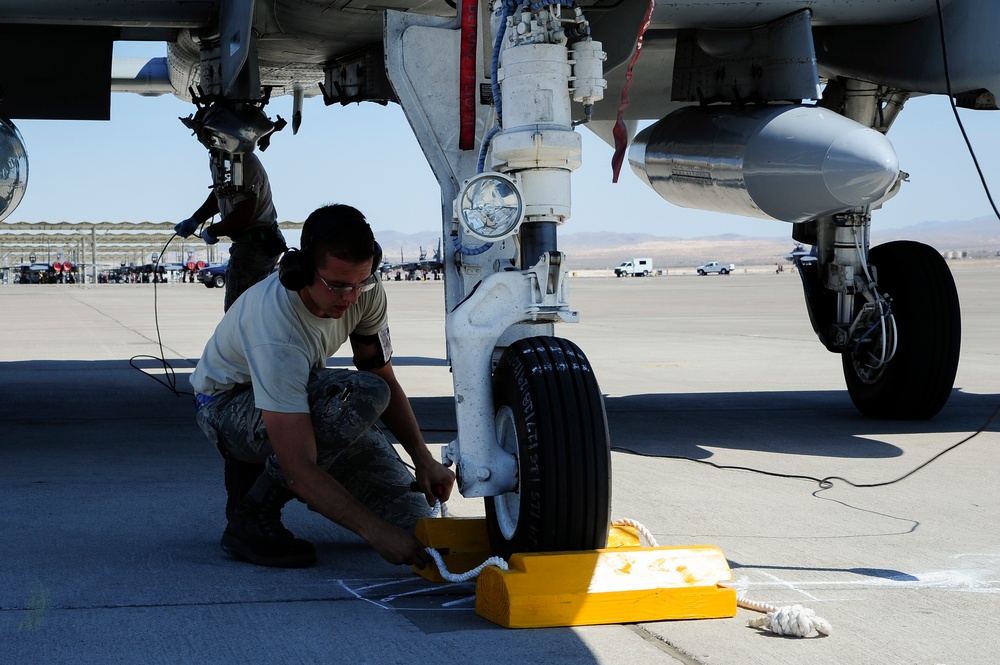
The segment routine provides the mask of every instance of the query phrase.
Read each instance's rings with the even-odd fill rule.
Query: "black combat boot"
[[[223,550],[235,558],[245,560],[257,565],[289,568],[310,566],[316,563],[316,555],[313,545],[307,541],[295,538],[281,523],[281,509],[295,494],[273,480],[264,472],[245,496],[236,504],[220,543]]]
[[[226,513],[227,522],[231,520],[236,506],[250,490],[263,472],[265,468],[264,464],[243,461],[225,457],[225,468],[224,472],[225,486],[227,493]]]

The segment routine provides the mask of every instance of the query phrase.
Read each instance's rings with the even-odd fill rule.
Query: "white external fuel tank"
[[[827,109],[798,105],[733,108],[684,107],[637,134],[628,152],[633,170],[664,199],[678,206],[793,222],[802,222],[878,202],[886,198],[899,176],[898,160],[892,145],[884,135]]]

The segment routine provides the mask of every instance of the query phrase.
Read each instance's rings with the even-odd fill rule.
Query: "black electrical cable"
[[[970,140],[967,134],[958,112],[958,108],[953,95],[947,52],[947,41],[945,32],[943,11],[940,0],[936,0],[936,5],[939,22],[939,34],[941,43],[943,68],[949,104],[957,124],[973,162],[988,200],[996,217],[1000,220],[1000,213],[994,201],[990,190]]]
[[[174,233],[169,239],[153,263],[154,319],[160,355],[156,356],[145,354],[140,354],[130,358],[129,363],[132,367],[164,386],[176,396],[187,396],[194,397],[194,392],[180,391],[176,388],[177,382],[175,370],[165,358],[158,318],[158,302],[157,279],[160,262],[170,243],[178,235]],[[162,365],[167,380],[165,381],[145,371],[136,365],[135,360],[142,358],[146,358],[159,361]]]
[[[887,486],[901,481],[921,470],[940,458],[983,433],[1000,414],[1000,405],[998,405],[979,429],[970,435],[939,452],[904,474],[892,480],[870,483],[858,483],[840,476],[827,476],[822,478],[806,475],[778,473],[750,467],[735,465],[723,465],[708,461],[685,456],[655,454],[642,452],[619,446],[612,446],[610,451],[625,453],[645,457],[677,460],[694,462],[707,465],[720,470],[731,470],[744,471],[778,478],[811,481],[817,483],[824,490],[833,487],[835,481],[839,481],[856,488],[871,488]]]

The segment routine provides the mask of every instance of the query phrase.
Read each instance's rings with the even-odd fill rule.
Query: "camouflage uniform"
[[[388,387],[379,377],[367,372],[326,368],[312,371],[307,386],[317,450],[317,465],[324,469],[360,502],[388,522],[411,531],[419,518],[429,516],[430,509],[423,494],[409,490],[414,477],[384,435],[374,425],[390,400]],[[287,483],[267,437],[261,411],[255,407],[253,391],[250,386],[241,386],[207,401],[198,411],[197,422],[208,438],[216,444],[226,457],[249,463],[266,463],[265,473],[286,488]]]

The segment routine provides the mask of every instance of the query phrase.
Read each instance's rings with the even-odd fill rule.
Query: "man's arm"
[[[231,237],[240,235],[250,224],[256,220],[257,196],[252,194],[234,204],[232,212],[216,223],[206,228],[210,236],[217,238],[221,236]],[[218,208],[216,200],[216,210]],[[215,199],[214,195],[210,198]]]
[[[378,342],[368,342],[362,337],[351,337],[355,365],[361,367],[383,379],[390,388],[390,400],[380,419],[400,443],[414,462],[418,487],[427,497],[429,504],[433,505],[435,498],[445,503],[450,496],[456,475],[435,459],[427,447],[407,396],[395,376],[391,361],[387,361],[384,366],[378,367],[379,362],[369,363],[374,358],[381,358],[382,350]]]
[[[219,213],[218,202],[216,196],[210,192],[204,203],[192,214],[192,217],[197,220],[200,225],[215,215]]]
[[[354,498],[343,486],[317,465],[315,437],[309,413],[284,413],[262,410],[263,420],[270,442],[292,491],[312,508],[332,521],[353,531],[369,542],[376,551],[390,563],[416,565],[422,568],[431,560],[421,543],[410,533],[383,520]]]

